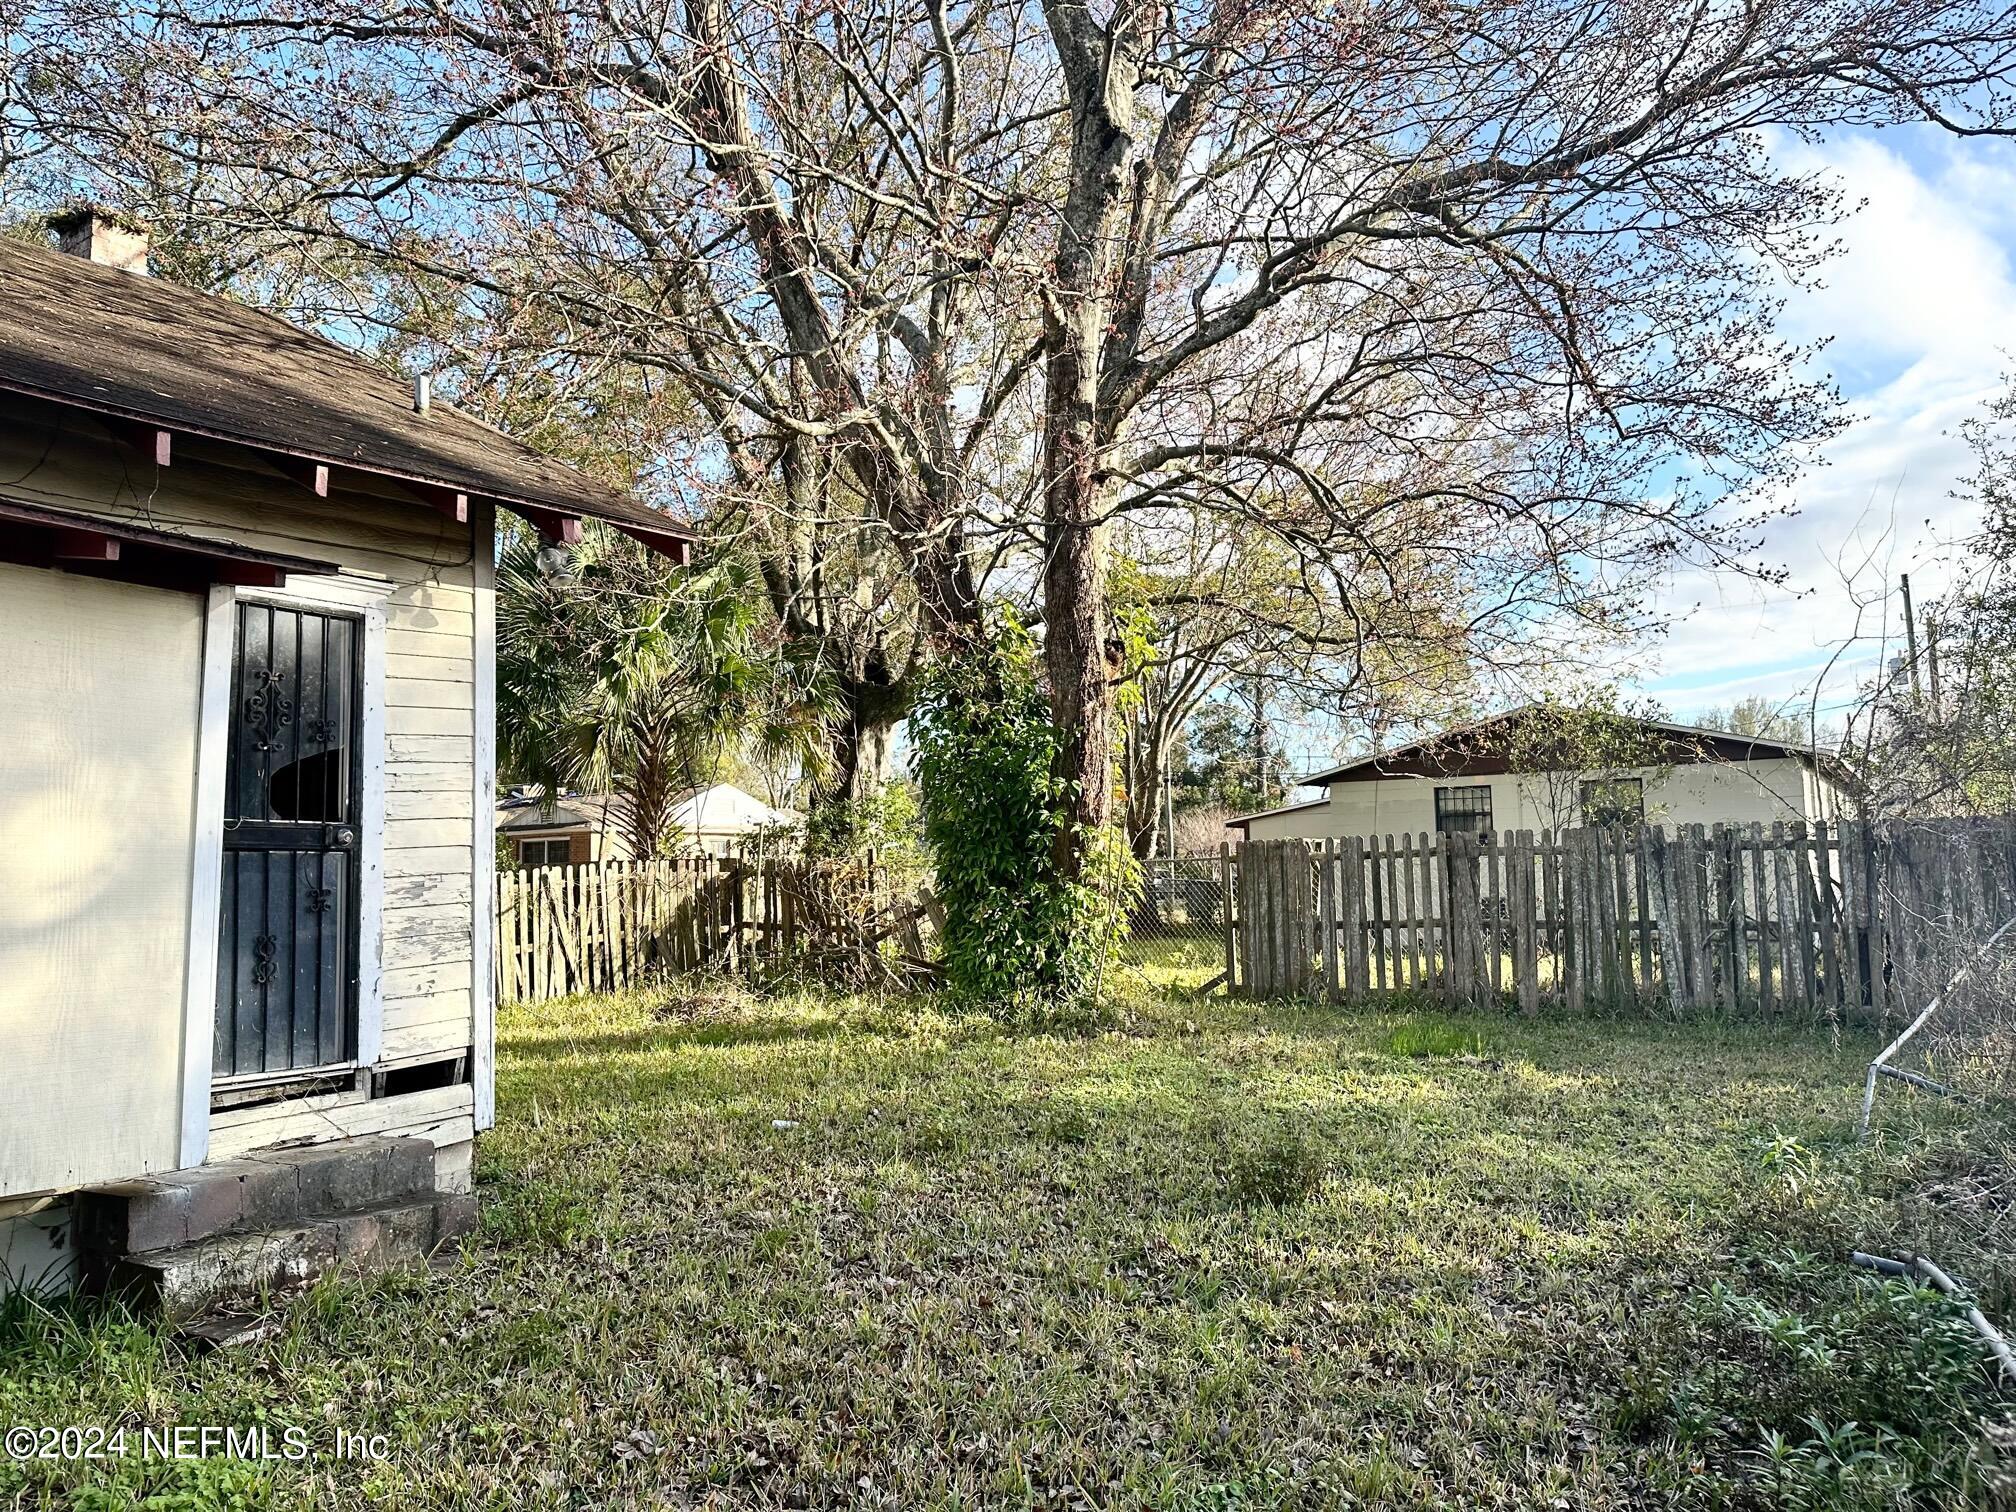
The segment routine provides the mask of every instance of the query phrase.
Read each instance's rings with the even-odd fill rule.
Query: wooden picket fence
[[[736,938],[741,894],[722,859],[705,856],[646,862],[621,862],[500,871],[497,878],[496,953],[497,990],[500,1001],[545,1000],[581,992],[614,990],[632,986],[653,971],[696,969],[727,961]]]
[[[1226,850],[1221,864],[1234,906],[1224,932],[1227,980],[1240,995],[1371,999],[1406,994],[1463,1003],[1506,1002],[1533,1013],[1543,1004],[1652,1006],[1678,1013],[1712,1010],[1762,1017],[1885,1022],[1922,1004],[1967,943],[1983,940],[2016,911],[2016,829],[1999,821],[1895,821],[1876,824],[1802,824],[1519,832],[1493,836],[1415,835],[1251,842]]]
[[[842,869],[778,856],[734,855],[503,870],[497,876],[495,951],[496,990],[501,1003],[625,989],[662,973],[709,969],[760,977],[788,968],[802,969],[844,985],[899,983],[931,975],[927,944],[937,907],[928,893],[905,897],[874,858]]]

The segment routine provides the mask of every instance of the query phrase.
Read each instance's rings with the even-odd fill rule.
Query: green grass
[[[1341,1507],[1945,1506],[1982,1496],[1993,1453],[1974,1442],[1985,1380],[1949,1308],[1853,1274],[1833,1258],[1850,1241],[1879,1247],[1916,1237],[1911,1150],[1969,1148],[1941,1110],[1893,1099],[1891,1146],[1866,1158],[1845,1143],[1867,1046],[1767,1030],[1361,1013],[1175,1000],[1137,1003],[1121,1027],[1084,1036],[1019,1033],[917,1007],[809,998],[761,1004],[728,989],[689,984],[655,992],[507,1010],[500,1030],[500,1125],[480,1146],[487,1219],[480,1240],[436,1274],[325,1284],[291,1306],[273,1343],[204,1357],[116,1317],[36,1314],[0,1334],[0,1423],[258,1424],[387,1435],[383,1462],[0,1464],[0,1505],[155,1506]]]
[[[1170,989],[1195,990],[1224,971],[1224,949],[1222,936],[1216,930],[1199,927],[1168,928],[1150,927],[1138,931],[1122,944],[1120,972],[1123,988],[1137,984],[1162,992]]]
[[[1389,1054],[1413,1058],[1484,1056],[1487,1042],[1484,1028],[1474,1020],[1460,1022],[1424,1015],[1398,1024],[1385,1036],[1384,1047]]]

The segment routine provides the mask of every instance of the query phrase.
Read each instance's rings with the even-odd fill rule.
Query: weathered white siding
[[[199,596],[0,564],[0,980],[0,1197],[172,1169],[180,1163],[184,972],[191,888],[203,601]]]
[[[382,1018],[379,1065],[412,1062],[474,1046],[476,814],[489,823],[487,800],[479,809],[475,735],[475,546],[490,551],[491,520],[480,510],[463,526],[413,500],[339,473],[327,499],[253,461],[241,450],[178,435],[171,467],[160,468],[83,417],[9,396],[9,414],[0,425],[0,473],[11,496],[60,508],[340,563],[337,575],[292,578],[274,597],[383,613]],[[398,1127],[395,1097],[365,1110],[348,1105],[318,1110],[315,1130],[289,1131],[283,1138]],[[443,1100],[472,1110],[475,1098],[467,1085],[414,1096],[427,1102],[414,1116],[438,1136]],[[218,1115],[212,1137],[247,1123],[243,1115]],[[166,775],[186,786],[188,762]],[[44,573],[68,588],[78,579]]]

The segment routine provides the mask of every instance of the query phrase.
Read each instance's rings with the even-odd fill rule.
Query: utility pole
[[[1251,681],[1251,692],[1254,720],[1253,736],[1258,795],[1264,807],[1270,803],[1268,796],[1268,733],[1265,720],[1266,687],[1257,674]]]
[[[1915,709],[1922,704],[1922,697],[1919,666],[1919,648],[1908,574],[1902,574],[1900,578],[1906,624],[1907,644],[1912,700]]]
[[[1932,717],[1935,722],[1943,720],[1938,643],[1938,623],[1929,613],[1926,620],[1926,632],[1929,688]]]

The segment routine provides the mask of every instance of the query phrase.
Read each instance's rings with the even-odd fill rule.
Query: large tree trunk
[[[822,784],[816,802],[856,804],[876,797],[887,781],[888,761],[893,734],[893,722],[868,725],[855,724],[836,729],[833,745],[834,768],[828,781]]]
[[[1164,818],[1162,789],[1166,773],[1168,744],[1162,719],[1137,717],[1130,722],[1126,734],[1123,768],[1125,780],[1125,823],[1130,849],[1137,860],[1149,860],[1156,852]]]
[[[872,610],[896,591],[895,579],[871,568],[877,556],[864,547],[860,533],[839,542],[843,559],[851,552],[853,580],[835,586],[830,583],[833,542],[824,539],[820,523],[842,512],[827,495],[822,459],[808,443],[792,439],[781,448],[776,462],[791,505],[763,539],[762,568],[775,612],[790,632],[815,644],[827,668],[837,707],[829,747],[830,769],[811,792],[808,805],[815,818],[876,796],[887,780],[894,728],[909,710],[915,666],[891,666],[890,634],[875,625]],[[966,591],[976,619],[979,611],[968,568],[960,560],[940,571],[942,592]]]
[[[1045,653],[1054,722],[1059,740],[1056,774],[1064,783],[1065,824],[1059,827],[1055,853],[1060,877],[1072,881],[1082,875],[1088,842],[1110,822],[1113,798],[1111,693],[1107,662],[1107,568],[1103,528],[1098,524],[1097,442],[1091,389],[1096,380],[1086,362],[1082,336],[1096,353],[1096,334],[1075,331],[1051,361],[1044,458],[1046,514]],[[1100,301],[1084,299],[1079,324],[1097,317]]]
[[[1125,821],[1130,851],[1136,859],[1144,861],[1152,858],[1158,852],[1161,826],[1161,805],[1157,796],[1152,794],[1138,796],[1130,787]]]
[[[877,679],[872,672],[865,676],[844,675],[836,679],[838,711],[832,742],[833,769],[813,794],[813,808],[845,803],[850,804],[874,798],[887,781],[894,730],[909,706],[910,689]]]
[[[1133,100],[1138,66],[1131,47],[1101,36],[1083,8],[1062,0],[1046,0],[1045,11],[1063,63],[1072,116],[1070,175],[1046,315],[1047,361],[1042,465],[1045,515],[1044,629],[1053,718],[1059,739],[1057,774],[1064,784],[1065,824],[1059,827],[1055,854],[1061,878],[1076,881],[1083,873],[1088,844],[1112,820],[1112,680],[1109,672],[1107,571],[1099,471],[1102,447],[1113,440],[1100,421],[1099,383],[1133,143]]]

